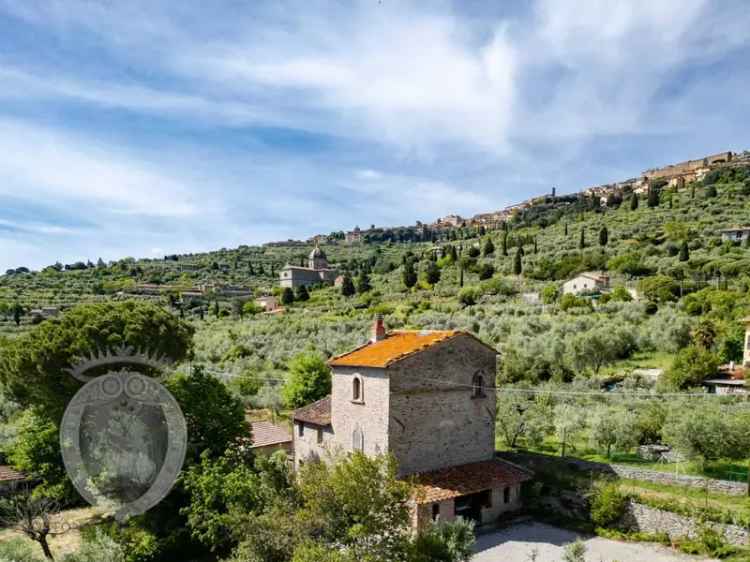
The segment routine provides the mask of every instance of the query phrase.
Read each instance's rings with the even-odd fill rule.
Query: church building
[[[517,511],[521,506],[521,484],[532,477],[525,469],[495,458],[495,429],[496,395],[495,391],[496,351],[469,333],[455,330],[437,331],[396,331],[387,333],[379,316],[374,323],[372,337],[365,345],[330,360],[332,371],[332,392],[330,396],[294,412],[294,454],[296,467],[305,462],[327,461],[342,453],[361,451],[369,455],[391,453],[398,461],[400,477],[413,477],[418,484],[413,513],[415,529],[433,520],[451,520],[459,515],[481,524],[493,523],[501,514]]]
[[[290,288],[295,289],[300,286],[307,286],[321,284],[332,284],[335,280],[338,274],[336,269],[329,267],[326,255],[323,250],[316,245],[309,255],[308,262],[308,267],[294,266],[287,264],[280,272],[280,284],[282,288]]]

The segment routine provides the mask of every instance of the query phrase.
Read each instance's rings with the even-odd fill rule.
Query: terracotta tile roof
[[[324,427],[331,424],[331,396],[327,397],[308,405],[294,411],[293,420]]]
[[[0,465],[0,482],[7,482],[27,480],[27,476],[23,473],[17,471],[11,467],[6,465]]]
[[[434,345],[448,340],[459,335],[467,335],[475,337],[467,332],[455,330],[447,331],[394,331],[389,333],[384,340],[374,342],[370,342],[350,352],[332,358],[328,364],[332,366],[352,366],[384,368],[408,356],[422,351]]]
[[[292,441],[291,433],[285,428],[274,424],[268,421],[251,422],[252,434],[252,443],[251,448],[288,443]]]
[[[415,499],[418,504],[432,503],[470,494],[501,486],[518,484],[533,478],[530,472],[516,465],[497,459],[487,460],[414,475],[417,485],[417,493]]]

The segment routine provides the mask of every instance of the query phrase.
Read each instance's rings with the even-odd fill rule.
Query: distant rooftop
[[[289,431],[285,428],[274,424],[268,421],[251,422],[252,434],[252,448],[288,443],[292,441],[292,437]]]

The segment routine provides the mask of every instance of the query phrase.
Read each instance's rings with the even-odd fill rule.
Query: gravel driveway
[[[575,541],[578,535],[574,532],[540,523],[531,522],[517,525],[478,537],[475,549],[476,554],[471,562],[530,562],[532,550],[537,549],[536,562],[558,562],[562,560],[564,546]],[[687,562],[706,562],[711,560],[682,554],[669,548],[651,544],[622,542],[596,537],[585,539],[587,562]]]

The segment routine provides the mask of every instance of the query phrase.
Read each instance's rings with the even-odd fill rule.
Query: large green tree
[[[296,356],[290,361],[288,378],[282,390],[282,396],[288,408],[298,408],[322,398],[329,394],[331,390],[331,376],[330,369],[319,355],[309,352],[305,352]]]
[[[82,384],[66,371],[83,358],[125,346],[162,356],[175,362],[191,357],[193,328],[161,306],[135,301],[80,305],[60,316],[43,322],[7,344],[0,359],[0,379],[13,399],[24,406],[35,406],[55,423],[61,418],[66,405]]]
[[[196,459],[205,452],[215,457],[223,454],[227,449],[239,444],[244,439],[250,439],[250,429],[245,417],[245,409],[240,398],[231,393],[224,383],[215,377],[207,374],[201,366],[193,366],[191,374],[177,373],[164,383],[180,405],[188,426],[188,454],[192,459]]]

